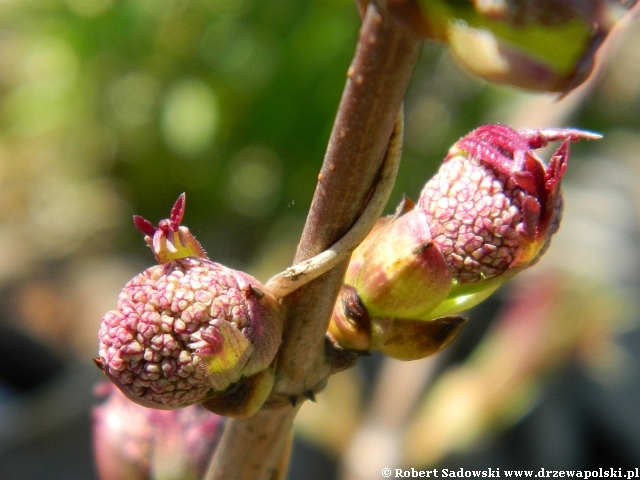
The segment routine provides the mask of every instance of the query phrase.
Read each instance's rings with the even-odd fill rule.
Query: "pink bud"
[[[282,312],[279,304],[255,278],[207,260],[191,257],[152,267],[132,279],[121,292],[118,299],[118,309],[107,313],[103,319],[99,333],[100,345],[97,362],[110,379],[131,399],[145,406],[164,409],[174,409],[201,402],[211,396],[224,390],[244,377],[249,377],[268,367],[272,363],[281,341],[282,325]]]
[[[416,359],[437,351],[455,336],[463,323],[460,318],[451,316],[478,304],[503,283],[537,261],[546,250],[560,223],[563,204],[560,185],[568,160],[570,142],[582,139],[598,139],[600,135],[573,129],[531,129],[518,131],[502,125],[486,125],[473,131],[461,139],[452,147],[436,175],[426,184],[415,207],[405,200],[394,217],[382,218],[363,243],[354,251],[345,278],[345,283],[334,309],[328,333],[345,348],[366,351],[377,349],[399,359]],[[562,141],[547,166],[533,151],[557,140]]]
[[[234,397],[233,408],[221,408],[228,416],[247,416],[259,409],[269,392],[274,375],[257,375],[270,368],[281,342],[283,317],[281,306],[259,281],[248,274],[227,268],[202,257],[199,245],[179,223],[183,215],[184,199],[181,195],[168,220],[162,220],[155,232],[151,233],[148,222],[137,217],[135,221],[137,226],[154,237],[149,242],[161,264],[149,268],[129,281],[119,295],[117,309],[106,313],[99,332],[100,346],[96,363],[128,398],[144,406],[161,409],[173,409],[203,402],[230,390],[237,392],[241,390],[243,402]],[[173,260],[169,259],[169,233],[180,245]],[[188,235],[185,243],[179,238],[185,231]],[[242,383],[243,389],[233,388]]]
[[[536,262],[548,247],[552,236],[558,229],[562,214],[563,205],[560,183],[568,162],[570,141],[601,138],[598,134],[570,129],[534,129],[517,131],[503,125],[486,125],[471,132],[456,143],[450,150],[439,171],[423,188],[417,208],[426,214],[433,240],[446,259],[454,282],[449,298],[493,289],[526,267]],[[552,157],[547,166],[533,151],[555,140],[563,141]]]
[[[106,383],[99,386],[98,390],[101,396],[107,396],[106,402],[93,409],[93,440],[97,469],[102,480],[149,480],[153,478],[178,478],[195,480],[202,477],[220,436],[224,419],[196,405],[177,411],[162,411],[144,408],[131,402],[110,384]]]

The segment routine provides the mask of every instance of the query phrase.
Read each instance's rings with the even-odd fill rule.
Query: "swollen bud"
[[[563,206],[560,183],[566,169],[570,141],[601,138],[597,134],[571,129],[534,129],[517,131],[502,125],[486,125],[471,132],[452,147],[436,175],[426,184],[415,207],[405,202],[394,216],[382,219],[366,240],[354,251],[341,293],[335,306],[329,332],[343,347],[358,350],[380,350],[396,358],[405,359],[421,358],[443,347],[453,338],[464,322],[454,315],[475,305],[487,297],[503,283],[537,261],[546,250],[559,226]],[[555,140],[563,141],[546,166],[533,151]]]
[[[202,478],[212,454],[216,447],[222,431],[224,419],[206,410],[198,405],[175,411],[163,411],[144,408],[130,401],[117,389],[109,383],[104,383],[98,386],[98,394],[107,398],[104,402],[93,409],[93,444],[97,469],[101,480],[146,480],[168,478],[191,480]]]
[[[269,393],[273,382],[271,367],[281,342],[283,314],[279,303],[258,280],[247,274],[210,261],[186,228],[180,226],[185,198],[181,196],[169,219],[161,221],[157,229],[145,220],[136,216],[136,226],[144,231],[148,243],[161,264],[149,268],[129,281],[118,297],[118,309],[105,313],[99,333],[100,345],[96,363],[127,397],[140,405],[161,409],[180,408],[224,395],[227,404],[213,403],[212,411],[230,416],[246,417],[258,410]]]
[[[453,281],[447,299],[431,315],[450,315],[477,304],[503,283],[537,261],[550,245],[552,235],[558,230],[562,215],[563,203],[560,184],[567,167],[570,142],[582,139],[598,139],[601,135],[573,129],[533,129],[517,131],[503,125],[487,125],[478,128],[459,140],[450,150],[438,172],[425,186],[418,201],[417,209],[427,215],[432,239],[447,261]],[[546,165],[533,151],[557,140],[563,141]]]

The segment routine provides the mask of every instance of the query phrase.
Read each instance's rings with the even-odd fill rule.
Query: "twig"
[[[371,192],[382,163],[401,104],[420,50],[421,39],[391,18],[384,10],[371,3],[364,18],[359,41],[334,125],[312,204],[295,259],[296,263],[307,260],[324,251],[345,235],[356,221]],[[276,468],[291,425],[306,392],[316,392],[324,386],[332,369],[324,356],[325,336],[331,311],[342,283],[346,262],[342,261],[334,268],[285,297],[282,302],[287,309],[287,318],[276,373],[276,381],[269,404],[273,410],[262,410],[247,420],[230,419],[205,478],[209,480],[268,480]]]
[[[345,259],[362,241],[382,214],[394,185],[402,153],[403,125],[403,114],[402,108],[398,115],[380,174],[370,198],[365,208],[355,225],[337,242],[324,252],[290,267],[269,279],[265,285],[267,289],[278,298],[282,298],[336,266],[341,261]]]

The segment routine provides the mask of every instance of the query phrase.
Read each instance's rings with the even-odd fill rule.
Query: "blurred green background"
[[[5,1],[0,4],[1,113],[3,244],[10,245],[7,263],[21,264],[3,270],[3,275],[25,271],[24,258],[61,259],[93,252],[144,255],[144,246],[127,219],[134,212],[155,221],[165,217],[178,194],[187,191],[187,224],[216,260],[248,268],[260,259],[269,242],[297,236],[312,197],[316,179],[357,36],[359,18],[353,3],[342,1],[188,1],[42,0],[38,1]],[[436,45],[429,45],[414,81],[406,159],[392,203],[404,192],[415,196],[451,143],[486,117],[486,109],[506,92],[489,92],[482,83],[462,76]]]
[[[252,272],[262,281],[290,264],[307,212],[361,22],[353,2],[339,0],[0,0],[0,300],[2,304],[0,323],[0,459],[4,454],[8,467],[0,479],[39,478],[37,457],[51,478],[88,478],[91,466],[73,474],[73,460],[45,446],[71,423],[83,431],[76,435],[70,426],[68,444],[86,463],[91,461],[87,427],[92,385],[101,377],[91,364],[97,345],[97,329],[103,312],[114,307],[118,290],[130,277],[154,261],[130,219],[135,213],[155,223],[166,216],[179,193],[187,192],[186,224],[215,261]],[[566,123],[617,137],[619,149],[634,157],[640,123],[640,32],[634,27],[615,45],[603,74],[583,95],[554,104],[550,96],[528,94],[490,85],[462,73],[441,45],[426,44],[407,97],[406,141],[403,162],[388,210],[392,211],[403,193],[415,198],[453,142],[482,122],[515,122],[518,126],[562,126]],[[572,161],[577,164],[592,145],[577,144]],[[634,213],[636,183],[628,188]],[[558,118],[558,125],[537,123]],[[548,109],[561,111],[555,118]]]

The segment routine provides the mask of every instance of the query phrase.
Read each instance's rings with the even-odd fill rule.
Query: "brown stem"
[[[324,251],[344,235],[354,223],[365,205],[381,165],[400,106],[420,50],[421,40],[393,19],[382,9],[370,2],[363,21],[356,53],[348,72],[348,77],[311,207],[295,259],[298,263]],[[288,312],[273,393],[267,404],[273,409],[261,411],[249,419],[228,421],[225,432],[206,476],[206,480],[268,480],[274,471],[291,425],[305,392],[314,392],[323,388],[332,370],[324,355],[325,336],[330,314],[341,285],[347,261],[289,295],[283,300]]]
[[[280,454],[286,443],[297,409],[293,408],[288,409],[262,410],[247,420],[228,419],[223,436],[205,476],[206,480],[222,479],[249,480],[271,480],[280,462]]]
[[[394,185],[401,157],[403,136],[403,110],[399,114],[385,155],[385,159],[377,178],[375,187],[372,191],[366,206],[357,221],[345,235],[328,249],[317,255],[294,265],[274,276],[266,282],[265,288],[279,299],[284,297],[333,268],[348,257],[357,246],[362,242],[381,216],[383,212]]]

